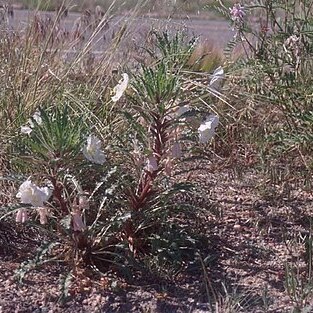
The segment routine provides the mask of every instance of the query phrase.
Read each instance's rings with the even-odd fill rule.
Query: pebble
[[[233,226],[234,230],[239,231],[241,230],[241,225],[240,224],[236,224]]]

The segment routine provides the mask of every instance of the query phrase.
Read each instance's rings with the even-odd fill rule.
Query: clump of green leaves
[[[75,162],[81,153],[82,146],[86,136],[87,131],[82,117],[74,116],[70,114],[69,107],[65,105],[64,107],[57,107],[53,109],[38,109],[41,121],[40,123],[31,117],[32,122],[34,126],[31,132],[28,136],[18,136],[19,146],[16,152],[19,156],[18,159],[27,163],[29,169],[31,167],[39,172],[44,173],[51,174],[51,168],[55,168],[55,171],[58,171],[62,168],[67,168],[75,167]]]
[[[233,109],[228,123],[233,125],[232,136],[233,140],[251,145],[259,149],[266,164],[290,155],[297,158],[308,170],[312,165],[310,158],[312,143],[312,86],[311,81],[313,56],[312,51],[312,1],[269,1],[250,1],[240,5],[236,4],[229,8],[221,2],[220,10],[230,19],[234,29],[234,40],[230,45],[228,51],[230,71],[228,89],[233,101]]]
[[[191,141],[195,138],[195,129],[187,125],[190,121],[185,106],[187,98],[184,87],[188,83],[184,69],[194,48],[193,42],[185,43],[179,33],[171,37],[168,33],[155,34],[157,41],[155,52],[150,52],[155,62],[140,66],[138,70],[122,74],[123,78],[113,90],[109,79],[105,80],[106,85],[99,98],[94,97],[94,91],[73,83],[70,89],[60,88],[57,94],[48,101],[43,101],[38,109],[32,109],[28,116],[21,116],[8,150],[13,157],[11,163],[12,169],[22,175],[18,180],[21,184],[18,191],[21,204],[11,209],[11,214],[17,213],[15,221],[24,223],[37,222],[38,214],[40,223],[52,234],[52,244],[58,236],[58,249],[62,250],[60,257],[68,261],[74,276],[78,265],[89,265],[102,272],[118,268],[129,278],[131,269],[138,269],[141,260],[154,262],[156,268],[165,263],[176,271],[186,262],[192,261],[194,248],[197,242],[186,228],[176,222],[175,216],[188,212],[183,202],[174,202],[175,195],[195,192],[191,183],[176,180],[175,171],[189,155],[183,156],[186,145],[200,145]],[[41,259],[24,266],[23,275],[34,266],[40,265]],[[62,293],[66,299],[69,281],[65,278]],[[41,255],[48,260],[54,252],[48,249]],[[193,97],[198,97],[195,91]]]

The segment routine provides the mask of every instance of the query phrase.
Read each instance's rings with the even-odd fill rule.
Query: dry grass
[[[211,74],[220,64],[226,61],[221,53],[209,43],[199,43],[186,63],[173,66],[175,71],[182,65],[183,71],[181,102],[193,105],[204,118],[211,110],[220,114],[221,122],[213,147],[204,149],[197,147],[193,152],[201,161],[194,160],[188,166],[197,168],[196,172],[186,167],[179,178],[181,182],[192,180],[201,192],[199,198],[189,198],[190,215],[167,216],[168,224],[175,218],[188,234],[196,234],[198,254],[190,265],[187,261],[178,269],[154,260],[149,254],[146,259],[147,267],[139,280],[137,275],[130,275],[128,283],[124,283],[118,274],[109,272],[104,278],[80,269],[73,276],[74,284],[70,286],[70,296],[66,309],[70,312],[78,306],[91,308],[96,301],[97,309],[110,310],[138,311],[138,301],[140,310],[153,312],[159,309],[160,301],[171,313],[175,310],[205,309],[220,312],[283,312],[312,303],[311,274],[307,275],[307,267],[311,262],[308,257],[307,243],[311,241],[311,173],[308,168],[303,169],[301,158],[292,156],[287,160],[274,159],[263,160],[263,142],[265,120],[272,118],[273,108],[269,109],[262,103],[245,102],[236,92],[237,82],[244,74],[244,70],[227,74],[229,79],[223,90],[225,94],[215,98],[207,89]],[[79,2],[80,8],[94,8],[82,13],[77,24],[69,32],[62,28],[61,10],[53,20],[38,14],[26,31],[13,34],[3,29],[0,45],[1,66],[0,89],[0,199],[1,205],[16,202],[15,196],[17,187],[10,181],[10,174],[18,172],[19,167],[11,160],[19,157],[11,145],[20,135],[20,128],[38,107],[54,108],[69,105],[74,117],[86,115],[90,128],[108,140],[128,129],[117,112],[129,106],[131,102],[110,105],[111,92],[123,72],[134,71],[135,75],[140,75],[138,62],[152,67],[159,62],[150,53],[150,58],[145,58],[146,54],[135,45],[128,52],[130,29],[126,21],[107,41],[107,53],[96,57],[92,49],[109,29],[110,16],[114,11],[112,7],[99,17],[95,9],[96,2]],[[9,291],[3,290],[0,305],[7,309],[18,300],[24,310],[35,310],[40,304],[26,308],[28,302],[40,303],[39,296],[47,307],[57,306],[56,312],[64,310],[57,301],[58,288],[51,274],[56,268],[46,268],[43,275],[38,272],[31,274],[36,285],[45,286],[48,291],[46,295],[30,292],[32,285],[18,286],[10,276],[18,265],[11,260],[0,267],[6,273],[0,280]],[[137,198],[135,193],[116,194],[111,198],[122,199],[117,208],[128,206],[123,199],[131,194],[134,211],[145,206],[150,186],[149,175],[145,174],[147,186],[139,184],[137,190],[144,189],[146,198]],[[164,138],[156,151],[159,158],[166,149],[162,120],[154,116],[157,138]],[[125,223],[121,233],[127,240],[134,240],[132,227]],[[156,43],[146,34],[144,48],[151,48]],[[141,308],[147,294],[152,300],[152,307]],[[28,232],[20,227],[12,231],[17,237]],[[139,106],[143,109],[146,92],[143,88]],[[87,178],[93,183],[99,181],[97,173]],[[125,155],[120,151],[113,154],[114,161]],[[123,307],[126,297],[130,297],[131,307]],[[286,264],[298,271],[285,273]],[[32,174],[22,163],[24,176]],[[116,206],[109,203],[108,217]],[[84,304],[77,302],[78,297],[86,300]],[[195,137],[184,148],[189,149]],[[6,244],[14,245],[14,241],[7,240]],[[194,12],[196,8],[185,8],[185,12],[190,9]],[[136,17],[139,9],[131,14]],[[35,254],[36,242],[31,253]],[[295,281],[288,284],[289,277]],[[50,278],[43,282],[44,275]],[[161,12],[164,8],[154,7]],[[127,246],[134,250],[129,241]],[[178,55],[171,55],[172,61]],[[155,103],[147,103],[154,108]],[[113,141],[110,149],[117,143]],[[135,283],[141,286],[134,288]]]
[[[144,5],[141,6],[141,12],[157,14],[168,16],[169,12],[176,14],[196,14],[204,12],[209,5],[216,4],[213,0],[208,1],[202,0],[192,1],[180,0],[176,1],[168,0],[163,0],[157,1],[151,0],[147,0]],[[13,3],[22,8],[27,8],[45,10],[55,10],[61,6],[64,1],[62,0],[53,1],[31,0],[15,0],[17,1],[9,0]],[[102,0],[104,1],[96,0],[66,0],[65,4],[69,6],[74,11],[82,11],[88,9],[93,9],[97,6],[101,6],[106,11],[111,5],[112,1]],[[125,1],[121,0],[117,0],[115,3],[115,10],[122,11],[132,11],[139,1],[131,0]],[[229,4],[236,1],[225,1]]]

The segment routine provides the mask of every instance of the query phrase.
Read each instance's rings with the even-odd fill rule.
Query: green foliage
[[[30,163],[36,167],[38,171],[43,171],[47,168],[53,168],[57,164],[64,166],[68,169],[75,165],[75,160],[79,157],[86,135],[86,130],[83,119],[82,117],[76,117],[70,114],[68,106],[64,106],[63,108],[43,109],[39,110],[42,122],[39,124],[32,116],[31,119],[34,127],[30,135],[23,138],[20,135],[21,143],[20,150],[16,152],[22,160]],[[40,166],[44,168],[37,168]]]
[[[170,71],[171,69],[163,62],[156,65],[155,68],[143,66],[142,69],[142,74],[137,76],[133,83],[133,87],[135,92],[136,98],[133,99],[139,104],[140,103],[145,104],[151,108],[155,106],[158,107],[159,113],[165,112],[168,108],[168,106],[173,104],[179,90],[179,75],[176,74]]]
[[[146,50],[151,56],[159,62],[166,63],[170,66],[174,68],[181,68],[185,67],[195,48],[195,46],[198,40],[194,37],[187,41],[187,35],[183,32],[177,32],[176,34],[172,35],[167,31],[160,33],[154,30],[153,30],[150,35],[155,41],[155,42],[152,48]]]
[[[50,253],[53,248],[59,245],[59,243],[57,242],[45,242],[38,248],[36,256],[32,259],[30,259],[22,263],[16,272],[16,276],[20,283],[22,283],[25,276],[28,272],[44,264],[45,263],[50,262],[56,258],[51,257]]]
[[[58,301],[62,303],[66,302],[69,296],[69,290],[72,282],[73,276],[72,270],[71,272],[70,270],[67,274],[60,278],[60,285],[59,283],[60,295]]]
[[[225,11],[228,7],[221,2],[221,9],[228,17],[233,25],[235,38],[228,45],[225,50],[229,65],[229,81],[227,85],[232,102],[233,109],[229,111],[229,107],[224,113],[229,127],[236,129],[237,139],[243,144],[253,145],[267,160],[280,159],[289,155],[304,160],[306,169],[312,168],[310,159],[312,143],[312,85],[311,81],[313,56],[312,51],[312,1],[252,1],[245,4],[243,10],[245,14],[242,18],[231,20],[230,13]],[[233,142],[235,148],[240,142]],[[227,143],[230,138],[224,137]],[[257,128],[254,132],[250,130]]]
[[[60,301],[66,301],[71,281],[75,276],[77,267],[83,264],[103,273],[116,268],[128,278],[132,276],[131,270],[138,270],[140,262],[145,259],[151,265],[156,259],[156,265],[165,264],[170,268],[178,269],[186,263],[193,261],[196,241],[188,230],[180,225],[175,217],[185,211],[184,201],[174,206],[174,197],[178,194],[194,194],[193,184],[176,181],[175,169],[183,164],[183,158],[172,153],[174,143],[184,146],[184,142],[189,140],[185,117],[176,116],[177,109],[185,105],[190,99],[183,91],[184,84],[189,83],[184,72],[194,51],[195,39],[187,42],[184,33],[175,34],[152,32],[155,39],[154,46],[148,51],[153,62],[127,70],[131,80],[124,95],[117,101],[113,102],[112,93],[116,90],[112,84],[112,64],[121,60],[117,50],[127,33],[124,26],[116,42],[112,38],[112,51],[100,60],[85,66],[92,44],[92,37],[72,60],[63,60],[65,47],[84,43],[79,39],[69,42],[59,39],[49,21],[38,16],[34,23],[35,29],[29,28],[28,33],[20,40],[8,36],[0,42],[0,53],[8,62],[0,65],[6,76],[1,78],[1,125],[9,128],[8,134],[9,140],[2,135],[0,143],[9,165],[7,177],[16,176],[11,191],[14,202],[19,185],[28,177],[33,184],[25,191],[27,204],[4,206],[1,219],[17,213],[25,213],[25,218],[38,225],[38,219],[52,241],[42,246],[35,258],[22,264],[19,274],[20,280],[31,270],[49,261],[66,261],[70,269],[69,273],[60,280]],[[35,206],[29,198],[41,192],[43,209]],[[90,155],[100,150],[105,159],[97,163]],[[90,134],[96,135],[95,146],[87,148],[87,139]],[[52,249],[58,247],[58,257],[52,257]],[[26,126],[28,130],[21,133],[21,128]],[[191,97],[198,97],[198,89]],[[41,32],[39,26],[44,26],[45,31]],[[151,159],[155,164],[148,166]],[[41,214],[45,214],[43,221]]]

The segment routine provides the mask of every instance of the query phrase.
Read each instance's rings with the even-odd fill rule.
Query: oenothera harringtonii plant
[[[136,132],[126,134],[126,140],[130,142],[129,149],[130,147],[129,155],[135,172],[131,170],[135,176],[133,183],[125,187],[125,192],[128,202],[129,210],[131,214],[129,218],[123,223],[121,232],[122,238],[127,242],[132,252],[136,253],[142,249],[140,242],[147,240],[138,227],[143,225],[148,221],[140,214],[145,214],[148,204],[152,199],[155,192],[153,184],[159,175],[164,172],[165,164],[170,157],[169,153],[173,140],[170,136],[172,126],[168,114],[173,105],[179,91],[178,76],[168,71],[167,65],[160,63],[155,68],[143,67],[141,74],[137,76],[134,80],[129,93],[129,97],[131,104],[125,113],[127,124],[127,128],[136,129]]]
[[[33,118],[28,121],[31,131],[21,132],[18,136],[15,147],[16,156],[15,163],[15,169],[29,177],[20,183],[16,196],[19,200],[19,208],[11,212],[16,214],[16,222],[25,223],[30,220],[35,221],[39,220],[41,224],[49,224],[48,229],[53,230],[63,244],[69,247],[68,251],[72,255],[69,259],[76,267],[76,258],[85,255],[84,262],[91,262],[92,258],[86,251],[90,251],[101,231],[101,218],[106,202],[101,197],[107,199],[114,189],[109,180],[116,170],[110,169],[106,146],[107,142],[102,140],[86,126],[87,122],[65,106],[64,108],[40,109]],[[105,191],[99,191],[101,186]],[[114,238],[114,234],[110,235]]]
[[[86,210],[88,206],[85,189],[89,192],[94,188],[93,183],[86,184],[86,176],[93,173],[93,168],[97,168],[100,173],[106,161],[104,149],[100,140],[95,134],[89,133],[82,118],[78,117],[65,106],[63,109],[38,110],[28,124],[31,131],[24,131],[24,125],[21,129],[21,133],[18,137],[18,142],[15,148],[18,155],[15,161],[16,169],[32,176],[22,183],[17,194],[21,203],[31,205],[39,214],[41,223],[48,223],[48,216],[59,221],[70,216],[72,231],[84,230],[82,212]],[[19,222],[26,222],[30,208],[23,208],[18,211],[16,219]],[[38,187],[32,180],[45,185],[45,187]]]
[[[155,229],[157,223],[167,216],[168,198],[162,195],[171,193],[169,191],[175,183],[166,187],[162,184],[172,176],[175,164],[182,159],[184,140],[181,132],[185,125],[190,120],[184,116],[191,109],[186,105],[179,104],[179,100],[183,91],[180,70],[172,67],[162,61],[153,66],[149,67],[143,66],[141,72],[136,74],[130,84],[128,95],[129,103],[125,111],[127,131],[123,147],[128,146],[128,155],[127,171],[134,176],[132,180],[125,188],[125,194],[127,199],[129,214],[122,226],[121,235],[135,254],[144,251],[149,237]],[[202,126],[199,120],[199,136],[196,140],[207,144],[213,136],[218,123],[218,116],[209,115]],[[211,84],[218,83],[218,78]]]

